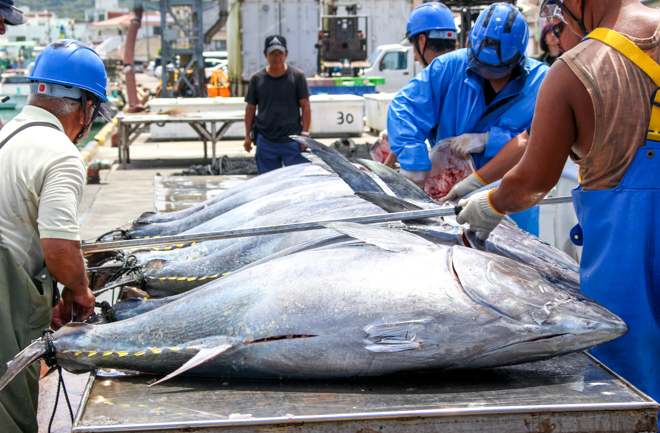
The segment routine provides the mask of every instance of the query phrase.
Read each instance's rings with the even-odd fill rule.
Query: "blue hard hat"
[[[524,57],[529,38],[529,29],[522,14],[515,6],[505,3],[495,3],[486,8],[479,16],[470,33],[468,47],[470,68],[486,78],[501,78],[511,73]]]
[[[101,102],[99,109],[100,114],[107,119],[110,113],[110,107],[106,93],[107,76],[103,62],[97,53],[84,43],[79,41],[68,39],[62,39],[48,45],[38,56],[28,80],[34,82],[49,83],[62,86],[71,87],[87,91],[98,97]],[[40,91],[34,93],[45,93],[44,89],[49,91],[52,86],[39,86]]]
[[[28,80],[53,83],[87,90],[98,97],[103,101],[107,100],[106,92],[107,76],[103,62],[97,53],[84,43],[79,41],[68,39],[63,39],[52,43],[45,47],[38,57]]]
[[[404,41],[413,36],[430,30],[429,38],[436,39],[448,39],[455,40],[457,31],[453,15],[450,9],[442,3],[436,2],[428,2],[422,4],[414,9],[410,14],[408,18],[405,39]]]

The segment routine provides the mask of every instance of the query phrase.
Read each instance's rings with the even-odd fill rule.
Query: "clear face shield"
[[[586,28],[582,18],[578,19],[565,7],[562,0],[544,0],[541,4],[539,16],[542,18],[559,18],[562,22],[567,23],[565,16],[576,22],[579,26],[584,36],[586,36],[589,32]],[[585,4],[583,1],[581,14],[584,18],[585,10]]]
[[[562,0],[543,0],[542,4],[541,4],[539,16],[542,18],[555,18],[559,19],[563,22],[566,22],[562,10]]]

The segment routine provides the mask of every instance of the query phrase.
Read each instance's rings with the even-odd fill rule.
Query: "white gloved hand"
[[[452,201],[462,197],[487,185],[480,180],[478,176],[473,173],[465,179],[453,186],[452,188],[446,196],[440,198],[439,201],[441,203],[448,201]]]
[[[456,221],[460,224],[470,224],[470,230],[478,234],[478,238],[483,241],[487,239],[494,228],[501,222],[505,215],[498,212],[490,205],[489,196],[491,190],[478,193],[467,199],[460,200],[458,204],[464,208],[457,216]]]
[[[453,155],[454,155],[461,159],[468,159],[470,153],[479,153],[484,151],[488,140],[488,133],[483,133],[479,134],[463,134],[453,139],[450,144],[450,149]]]
[[[426,180],[430,171],[428,170],[416,171],[410,170],[406,170],[402,168],[400,172],[402,175],[414,183],[423,190],[424,189]]]
[[[382,141],[388,141],[388,135],[387,130],[383,130],[379,135],[379,140]]]

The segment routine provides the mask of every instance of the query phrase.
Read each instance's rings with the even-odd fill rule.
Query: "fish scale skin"
[[[340,208],[359,204],[367,205],[363,200],[353,196],[348,196],[302,203],[283,209],[278,210],[263,216],[255,218],[234,228],[244,229],[272,225],[278,225],[304,221],[312,221],[318,219],[326,219],[328,214],[335,211],[341,213]],[[194,260],[217,252],[233,245],[242,238],[233,238],[202,242],[189,247],[170,251],[161,251],[137,254],[139,264],[145,264],[151,260],[158,259],[172,261]],[[377,213],[383,213],[379,208],[370,207]]]
[[[328,235],[331,230],[314,230],[234,239],[231,245],[215,253],[196,260],[163,263],[157,261],[159,269],[150,269],[153,263],[142,269],[147,280],[144,289],[152,296],[169,296],[185,292],[208,282],[198,279],[212,275],[220,275],[236,270],[253,262],[264,258],[272,254],[314,239],[318,239]],[[328,213],[314,215],[314,219],[318,218],[323,219],[343,218],[363,215],[380,214],[384,212],[369,203],[360,203],[351,206],[331,209]],[[174,282],[165,278],[170,277],[192,277],[194,280],[178,281]],[[301,219],[307,221],[307,217]],[[298,222],[297,218],[292,222]]]
[[[404,254],[394,253],[372,246],[361,246],[313,250],[278,259],[229,276],[161,308],[121,322],[94,326],[76,334],[67,334],[66,327],[53,336],[57,348],[138,353],[152,347],[186,346],[187,342],[217,337],[232,337],[244,342],[282,335],[312,335],[316,336],[242,345],[188,372],[195,375],[251,377],[330,378],[380,375],[397,372],[462,366],[477,358],[479,367],[490,366],[486,353],[497,353],[495,365],[554,356],[583,348],[596,341],[605,341],[604,334],[582,335],[570,340],[526,343],[531,337],[544,337],[573,322],[557,313],[549,319],[548,329],[536,323],[524,323],[504,316],[482,303],[477,303],[453,276],[450,260],[456,247],[417,248]],[[94,357],[57,353],[61,365],[68,369],[81,370],[99,367],[130,369],[158,373],[172,372],[193,355],[165,350],[158,354]],[[376,353],[366,348],[375,341],[368,339],[367,329],[372,326],[431,318],[415,329],[419,349],[388,353]],[[520,265],[507,259],[471,250],[485,267],[492,260]],[[598,305],[585,302],[586,311],[594,311],[593,320],[598,320]],[[503,352],[514,350],[504,361],[498,351],[501,347],[511,347]],[[524,308],[539,308],[520,299]],[[550,342],[557,346],[548,352]],[[527,297],[536,297],[532,290]]]
[[[285,179],[235,194],[223,200],[219,201],[184,218],[169,222],[161,223],[151,223],[146,225],[134,224],[128,231],[132,237],[137,238],[178,234],[227,215],[225,219],[229,220],[239,214],[238,210],[244,206],[256,209],[268,209],[277,198],[304,193],[306,188],[322,190],[342,182],[330,176],[314,176],[297,183]]]
[[[181,233],[186,234],[209,232],[232,228],[250,221],[257,217],[266,215],[287,207],[307,202],[312,200],[317,201],[353,195],[351,191],[342,181],[334,180],[322,184],[324,187],[310,188],[304,185],[286,190],[281,193],[268,197],[263,198],[239,207],[207,222]]]
[[[329,172],[321,167],[310,164],[300,164],[279,169],[247,180],[237,186],[223,191],[211,198],[201,203],[199,203],[189,208],[174,212],[160,213],[156,213],[138,218],[144,222],[159,223],[168,222],[187,217],[213,204],[226,199],[244,191],[266,185],[280,178],[287,178],[293,183],[298,182],[308,177],[319,176],[330,176]]]

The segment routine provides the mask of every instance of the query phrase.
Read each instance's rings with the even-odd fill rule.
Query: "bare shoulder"
[[[589,98],[588,92],[582,82],[565,62],[561,61],[557,61],[550,69],[544,79],[539,92],[539,103],[548,104],[558,106],[556,104],[573,106],[573,103],[580,100],[585,97]]]

